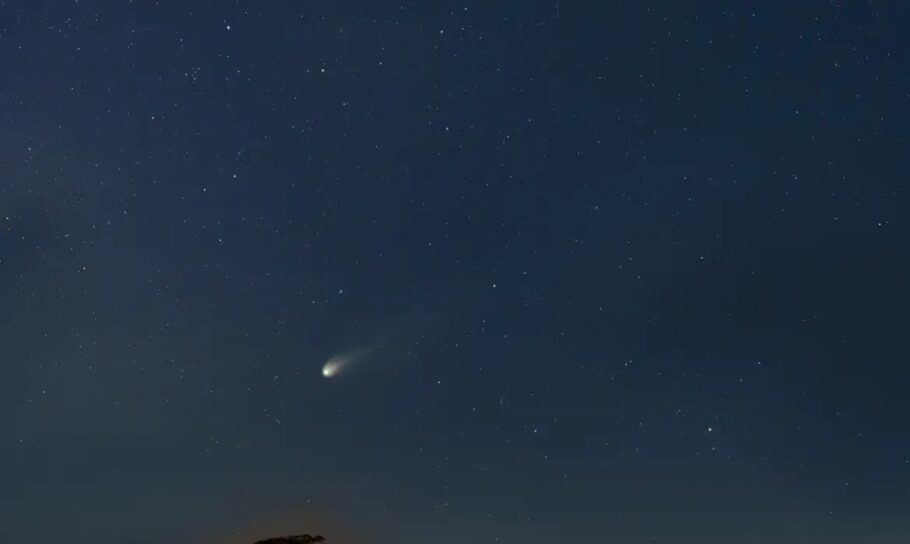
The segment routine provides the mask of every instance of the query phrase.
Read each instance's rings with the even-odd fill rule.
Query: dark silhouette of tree
[[[273,538],[258,541],[254,544],[312,544],[324,542],[324,537],[320,536],[312,536],[308,534],[301,535],[295,535],[283,537]]]

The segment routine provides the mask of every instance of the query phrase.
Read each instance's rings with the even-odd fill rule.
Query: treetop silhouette
[[[318,535],[316,536],[312,536],[308,534],[304,534],[302,535],[293,535],[284,537],[272,538],[258,541],[254,544],[312,544],[324,542],[324,537]]]

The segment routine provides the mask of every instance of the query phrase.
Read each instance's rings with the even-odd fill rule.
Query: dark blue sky
[[[848,0],[792,2],[515,2],[7,1],[0,7],[0,541],[23,542],[31,535],[66,531],[74,544],[238,544],[289,532],[323,532],[329,544],[582,543],[902,543],[910,540],[910,359],[906,341],[910,317],[907,166],[910,101],[910,10],[897,2]],[[328,380],[320,370],[333,357],[352,361]]]

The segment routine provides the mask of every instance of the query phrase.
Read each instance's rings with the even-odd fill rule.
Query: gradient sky
[[[330,544],[678,543],[683,544],[896,544],[910,541],[910,285],[908,168],[910,108],[910,10],[904,3],[869,0],[778,2],[411,1],[402,2],[6,0],[0,11],[0,540],[16,544],[37,533],[66,533],[73,544],[240,544],[291,532],[322,532]],[[328,359],[356,353],[355,361],[327,380],[320,371]]]

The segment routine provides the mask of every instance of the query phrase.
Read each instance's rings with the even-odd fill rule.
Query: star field
[[[906,338],[910,317],[907,172],[910,83],[908,8],[893,2],[849,0],[799,2],[470,2],[34,1],[0,1],[0,416],[0,541],[23,542],[46,531],[65,532],[74,544],[241,544],[289,533],[324,534],[328,543],[757,543],[896,544],[910,540],[910,371]]]

